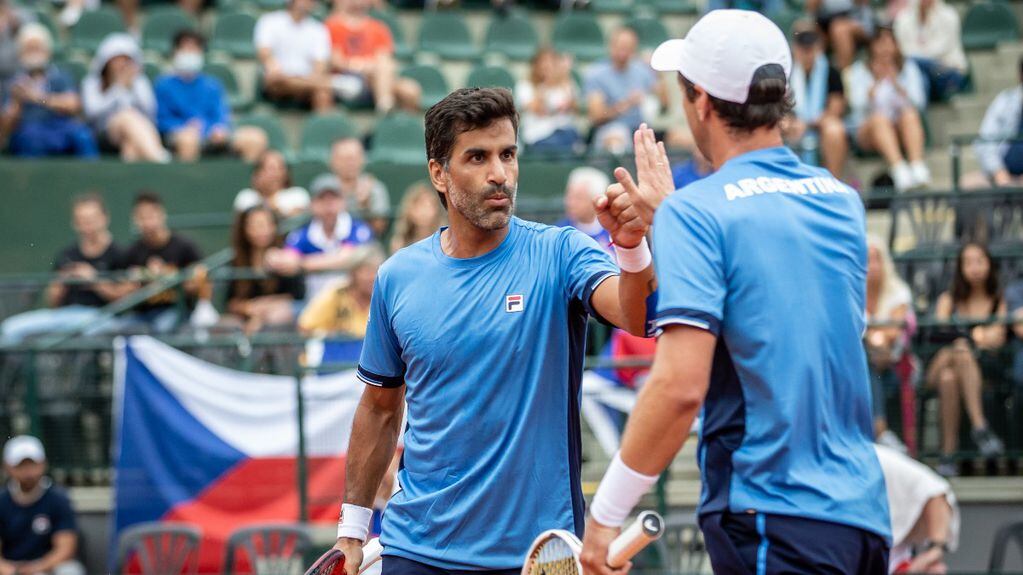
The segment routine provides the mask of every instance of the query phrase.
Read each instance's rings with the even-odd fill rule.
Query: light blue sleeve
[[[567,297],[582,303],[588,313],[599,319],[604,319],[592,308],[590,300],[594,291],[599,284],[608,278],[619,274],[618,266],[605,251],[590,237],[574,228],[567,227],[559,229],[559,262]]]
[[[726,286],[719,226],[715,221],[690,203],[675,197],[666,201],[655,214],[653,230],[653,255],[658,284],[657,312],[653,322],[658,332],[668,325],[680,324],[698,327],[719,335],[723,314]]]
[[[401,357],[401,349],[396,335],[393,330],[387,303],[381,283],[381,277],[377,277],[371,299],[369,319],[356,376],[364,383],[378,387],[395,388],[403,385],[406,366]]]

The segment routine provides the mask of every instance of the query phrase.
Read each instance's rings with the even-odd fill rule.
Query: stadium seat
[[[434,12],[425,14],[422,19],[419,31],[419,47],[421,51],[434,53],[445,59],[462,60],[477,60],[480,54],[461,15],[454,12]]]
[[[207,62],[204,68],[204,72],[220,80],[228,97],[230,104],[232,110],[239,111],[248,109],[252,104],[252,99],[244,95],[240,88],[238,80],[234,72],[230,66],[224,63],[218,62]]]
[[[396,113],[385,117],[377,123],[372,140],[372,147],[369,154],[369,161],[374,162],[384,162],[402,164],[423,164],[426,158],[424,129],[422,119],[402,113]]]
[[[61,36],[58,28],[49,12],[43,8],[28,9],[28,11],[35,19],[39,23],[46,27],[50,33],[54,43],[54,54],[58,54],[61,43]]]
[[[133,558],[137,558],[141,575],[165,575],[169,573],[188,575],[198,575],[199,548],[202,536],[201,530],[197,527],[189,524],[164,522],[141,523],[125,530],[119,537],[117,548],[116,573],[123,573]]]
[[[76,60],[58,60],[54,62],[58,68],[71,76],[76,85],[80,85],[83,78],[87,75],[88,67],[86,64]]]
[[[788,9],[781,9],[767,15],[786,35],[789,35],[793,25],[798,20],[803,17],[803,13],[796,10]]]
[[[252,571],[244,571],[256,575],[287,575],[301,570],[305,554],[312,546],[312,538],[306,529],[297,525],[256,525],[236,530],[230,535],[225,546],[224,575],[235,575],[236,557],[240,552],[246,556]]]
[[[513,75],[504,67],[492,66],[478,66],[470,72],[466,82],[466,87],[503,87],[513,91],[516,81]]]
[[[636,5],[651,8],[659,14],[666,15],[694,15],[699,12],[699,8],[693,0],[637,0]]]
[[[980,2],[969,7],[963,19],[962,26],[962,40],[965,50],[987,50],[994,49],[999,43],[1004,42],[1017,41],[1020,37],[1019,23],[1009,4],[995,1],[996,2]]]
[[[412,48],[409,46],[403,30],[400,24],[394,14],[388,11],[376,10],[370,12],[371,16],[385,23],[391,31],[395,49],[395,57],[399,59],[406,60],[411,58],[413,54]]]
[[[502,54],[513,60],[524,61],[531,59],[537,50],[539,43],[538,35],[530,19],[526,16],[518,14],[511,14],[504,18],[496,17],[491,20],[486,34],[485,47],[485,52]]]
[[[277,10],[284,9],[287,4],[287,0],[255,0],[255,4],[263,11]]]
[[[241,118],[237,120],[236,125],[241,126],[255,126],[263,129],[268,137],[269,144],[269,148],[283,152],[287,157],[290,152],[288,148],[287,139],[282,125],[276,116],[264,114],[253,114]]]
[[[636,17],[626,21],[626,26],[633,29],[638,36],[640,48],[644,50],[653,50],[661,43],[670,38],[664,23],[660,19],[652,17]]]
[[[150,61],[146,61],[143,65],[143,71],[151,83],[154,83],[164,72],[161,66],[157,63]]]
[[[557,51],[573,55],[578,59],[590,61],[604,57],[607,53],[603,34],[595,16],[591,13],[581,12],[572,12],[558,19],[553,32],[553,46]]]
[[[196,24],[184,11],[176,7],[166,7],[157,11],[152,11],[146,16],[142,31],[142,49],[152,51],[167,57],[171,50],[173,37],[181,30],[195,28]]]
[[[210,50],[224,52],[235,58],[253,59],[256,55],[255,45],[253,41],[256,19],[253,15],[243,12],[234,12],[221,15],[217,18],[210,44]]]
[[[342,138],[358,136],[356,128],[348,118],[340,114],[312,115],[306,121],[302,129],[298,159],[323,162],[328,158],[333,142]]]
[[[113,9],[105,8],[94,11],[88,11],[84,13],[76,25],[71,29],[70,40],[70,47],[77,50],[81,50],[89,53],[90,57],[98,48],[103,39],[110,34],[125,31],[125,26],[120,13]]]
[[[425,108],[433,105],[442,99],[448,94],[449,90],[448,84],[440,70],[435,67],[427,65],[414,65],[404,69],[400,75],[410,78],[418,82],[422,90],[421,105]]]
[[[590,6],[595,12],[603,14],[630,14],[633,10],[633,4],[631,0],[590,0]]]

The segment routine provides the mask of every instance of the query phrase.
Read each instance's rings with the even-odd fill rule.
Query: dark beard
[[[493,231],[501,229],[507,226],[514,212],[517,189],[515,185],[502,184],[504,185],[487,185],[477,193],[463,193],[457,190],[455,194],[448,193],[450,204],[468,221],[474,226],[483,230]],[[485,200],[503,195],[510,199],[510,204],[506,207],[492,208],[485,205]],[[449,182],[449,191],[453,188]]]

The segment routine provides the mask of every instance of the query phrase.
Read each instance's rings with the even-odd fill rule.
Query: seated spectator
[[[610,343],[611,347],[611,358],[617,362],[646,361],[652,363],[656,349],[656,338],[646,338],[633,335],[624,330],[614,328],[612,332]],[[630,366],[615,368],[615,374],[623,386],[633,389],[640,389],[649,375],[650,370],[649,366]]]
[[[378,113],[387,113],[397,106],[413,113],[418,113],[420,109],[421,88],[417,82],[409,78],[399,77],[394,52],[394,41],[387,24],[370,16],[371,0],[334,0],[334,12],[325,22],[330,37],[331,47],[331,70],[335,74],[332,85],[342,101],[351,104],[373,104]]]
[[[868,236],[868,255],[866,303],[867,324],[892,324],[884,326],[870,326],[864,335],[873,402],[874,433],[877,443],[906,453],[906,447],[898,436],[889,429],[885,401],[888,390],[900,388],[900,380],[895,368],[906,352],[909,341],[906,323],[911,319],[912,294],[907,284],[898,274],[886,245],[875,236]]]
[[[820,162],[838,179],[842,176],[848,150],[848,143],[843,117],[845,113],[845,93],[840,72],[830,65],[824,52],[823,41],[815,23],[808,20],[796,21],[793,27],[793,65],[790,81],[790,85],[795,104],[793,115],[784,127],[785,140],[802,151],[806,161],[813,164]]]
[[[714,168],[696,146],[693,146],[690,157],[687,161],[677,165],[672,168],[672,179],[676,190],[681,189],[690,184],[704,178],[713,173]]]
[[[998,93],[988,108],[981,123],[978,140],[974,143],[974,149],[984,174],[969,174],[963,177],[963,188],[979,188],[991,186],[1008,187],[1023,186],[1023,111],[1023,83]],[[1019,82],[1023,82],[1023,57],[1019,63]]]
[[[176,273],[200,261],[201,254],[197,246],[189,239],[169,229],[166,222],[166,211],[161,198],[155,192],[143,191],[137,194],[133,202],[132,221],[139,234],[138,240],[127,249],[124,259],[124,265],[128,270],[132,290],[143,289],[148,283]],[[167,333],[176,328],[180,320],[178,305],[179,292],[175,287],[156,294],[135,308],[131,320],[135,323],[147,326],[157,333]],[[183,285],[186,296],[185,306],[192,308],[197,299],[209,300],[210,294],[204,271],[200,269]]]
[[[8,83],[20,69],[19,54],[17,39],[22,27],[26,24],[34,22],[35,18],[30,12],[10,0],[0,0],[0,95],[6,91]]]
[[[965,84],[968,64],[962,44],[960,18],[956,9],[941,0],[914,0],[899,13],[894,22],[894,32],[901,52],[919,66],[928,83],[928,91],[931,101],[941,101],[962,90]]]
[[[361,252],[359,248],[373,240],[372,229],[364,222],[354,218],[346,210],[346,202],[340,191],[340,182],[333,175],[324,175],[317,178],[311,186],[313,195],[311,206],[312,220],[306,225],[292,232],[287,236],[284,249],[269,249],[266,256],[266,266],[270,271],[283,275],[306,274],[306,298],[316,297],[324,286],[338,279],[343,279]]]
[[[99,324],[100,308],[127,292],[117,281],[99,276],[121,269],[123,256],[122,250],[112,239],[109,229],[109,217],[102,199],[99,195],[90,193],[75,198],[72,203],[71,218],[72,226],[77,236],[76,242],[58,253],[54,259],[54,270],[58,277],[48,285],[45,296],[49,308],[31,311],[9,317],[0,324],[0,339],[7,344],[16,344],[28,337],[40,334],[75,331],[89,325],[88,333],[116,330],[116,322],[110,321]]]
[[[290,325],[294,320],[293,303],[304,299],[304,282],[298,276],[284,276],[271,273],[260,279],[235,279],[229,284],[227,308],[230,314],[240,319],[247,333],[253,333],[265,326]],[[244,210],[236,216],[232,232],[232,246],[234,251],[233,268],[257,272],[265,272],[264,258],[269,249],[283,246],[283,238],[278,234],[276,218],[272,210],[261,204]]]
[[[832,53],[832,62],[838,70],[843,71],[853,63],[858,46],[865,42],[875,34],[874,16],[869,0],[808,0],[805,5],[807,13],[815,15],[818,26],[826,34]]]
[[[1013,354],[1013,380],[1018,392],[1023,391],[1023,278],[1011,283],[1006,289],[1006,301],[1008,314],[1014,321],[1011,328],[1015,339],[1015,350]]]
[[[911,61],[905,61],[900,53],[890,30],[881,28],[870,42],[867,62],[857,62],[849,72],[849,102],[851,110],[851,130],[860,149],[879,152],[888,164],[896,191],[904,191],[929,185],[930,173],[924,161],[925,136],[921,116],[926,104],[926,95],[923,76],[918,67]]]
[[[647,63],[637,58],[638,38],[635,31],[623,26],[612,33],[609,43],[609,58],[590,67],[586,74],[584,91],[587,99],[589,119],[594,128],[593,147],[598,150],[619,154],[632,148],[634,132],[644,120],[643,105],[652,94],[656,94],[662,108],[667,106],[667,92]]]
[[[948,572],[945,555],[956,550],[959,541],[960,515],[956,498],[949,482],[935,473],[925,465],[903,454],[877,444],[875,448],[885,481],[892,532],[893,545],[889,558],[889,573],[944,574]]]
[[[261,88],[267,98],[278,102],[295,101],[308,102],[314,111],[323,112],[333,108],[334,95],[329,74],[330,41],[326,26],[309,15],[314,4],[314,0],[287,0],[286,9],[263,14],[258,21],[253,35],[263,75]]]
[[[254,161],[267,147],[267,134],[260,128],[251,125],[232,129],[228,97],[220,80],[203,72],[205,40],[201,34],[191,30],[182,30],[175,35],[173,42],[172,64],[173,72],[158,79],[155,88],[157,104],[157,126],[164,140],[182,161],[195,161],[204,153],[232,151],[248,162]]]
[[[937,389],[941,408],[941,462],[936,470],[945,477],[958,474],[953,457],[958,448],[961,402],[972,425],[972,438],[982,455],[989,457],[1000,455],[1003,450],[1002,441],[990,430],[983,411],[982,394],[983,379],[981,365],[1005,344],[1006,328],[1002,323],[981,324],[966,330],[955,329],[935,337],[953,340],[933,357],[926,373],[927,384]],[[997,271],[986,248],[978,244],[966,243],[959,252],[951,289],[940,295],[935,307],[935,320],[947,322],[983,322],[1006,317],[1006,303],[1002,298]]]
[[[428,182],[417,182],[407,189],[402,199],[394,224],[390,247],[392,253],[431,236],[439,229],[446,224],[446,212],[442,210],[437,200],[436,192]]]
[[[46,476],[47,466],[45,451],[38,438],[22,435],[7,440],[3,452],[4,470],[10,481],[0,495],[0,573],[7,575],[85,575],[85,569],[76,559],[78,540],[76,518],[68,496]]]
[[[360,339],[364,338],[370,310],[370,304],[377,272],[384,259],[380,250],[376,247],[363,252],[352,267],[350,280],[339,280],[329,285],[315,296],[299,317],[299,327],[302,332],[308,334],[341,334]]]
[[[233,207],[236,212],[240,212],[260,204],[266,204],[280,217],[285,218],[295,216],[308,210],[310,200],[308,192],[299,186],[292,186],[290,170],[284,156],[276,150],[267,150],[259,156],[253,166],[250,188],[243,189],[236,195]]]
[[[365,150],[361,141],[356,138],[346,138],[335,141],[331,148],[330,169],[340,182],[342,194],[353,215],[368,222],[378,237],[386,231],[390,214],[390,198],[386,186],[374,176],[364,171],[366,163]]]
[[[82,83],[82,97],[85,115],[104,144],[120,151],[121,158],[126,161],[168,162],[171,156],[163,147],[155,125],[156,101],[149,81],[142,71],[142,57],[140,49],[131,35],[118,33],[109,36],[102,42],[91,64],[89,73]]]
[[[18,37],[20,71],[9,84],[10,88],[6,93],[3,113],[0,117],[0,138],[10,133],[10,150],[13,155],[25,157],[41,157],[67,154],[87,158],[98,157],[98,149],[91,131],[77,116],[81,109],[81,103],[73,79],[51,63],[52,39],[47,29],[40,24],[30,23],[22,27]]]
[[[564,154],[581,152],[583,143],[580,135],[574,124],[579,98],[578,90],[570,72],[570,59],[549,48],[541,48],[532,58],[529,77],[518,82],[515,88],[516,105],[521,111],[519,130],[521,139],[530,152]]]
[[[569,175],[564,198],[565,217],[554,225],[562,227],[574,227],[596,241],[605,250],[613,254],[610,234],[603,228],[598,220],[593,201],[599,196],[605,193],[610,184],[610,179],[605,173],[593,167],[584,166],[573,169]]]

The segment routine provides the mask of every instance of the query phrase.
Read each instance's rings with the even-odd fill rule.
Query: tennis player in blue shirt
[[[587,315],[596,315],[636,334],[645,332],[646,302],[653,276],[650,253],[644,238],[648,225],[634,214],[627,193],[595,203],[601,220],[617,244],[619,265],[590,238],[577,230],[533,223],[513,217],[518,181],[517,116],[511,92],[501,89],[465,89],[454,92],[427,111],[425,131],[430,179],[448,212],[450,226],[392,256],[378,272],[358,375],[367,386],[355,416],[348,454],[345,501],[336,546],[347,554],[346,571],[354,575],[359,565],[375,492],[393,454],[402,423],[403,398],[408,410],[399,480],[401,489],[390,501],[383,517],[381,541],[385,549],[382,569],[385,575],[429,575],[471,571],[517,574],[532,540],[545,529],[562,528],[581,534],[584,518],[580,478],[579,401]]]
[[[703,483],[698,516],[715,573],[733,574],[798,573],[886,574],[890,530],[884,481],[872,444],[869,385],[861,338],[865,328],[865,283],[867,255],[863,206],[857,194],[822,169],[805,165],[783,143],[777,123],[792,109],[786,86],[792,60],[784,34],[763,15],[747,11],[713,10],[696,23],[684,40],[670,40],[656,49],[651,62],[655,70],[679,72],[685,112],[698,147],[717,169],[713,175],[673,193],[666,158],[647,128],[636,132],[640,183],[625,186],[646,219],[653,215],[653,248],[658,285],[656,327],[661,330],[652,370],[629,420],[621,445],[595,495],[584,539],[583,563],[589,575],[616,573],[604,564],[607,546],[640,497],[679,451],[702,405],[702,426],[698,454]]]

